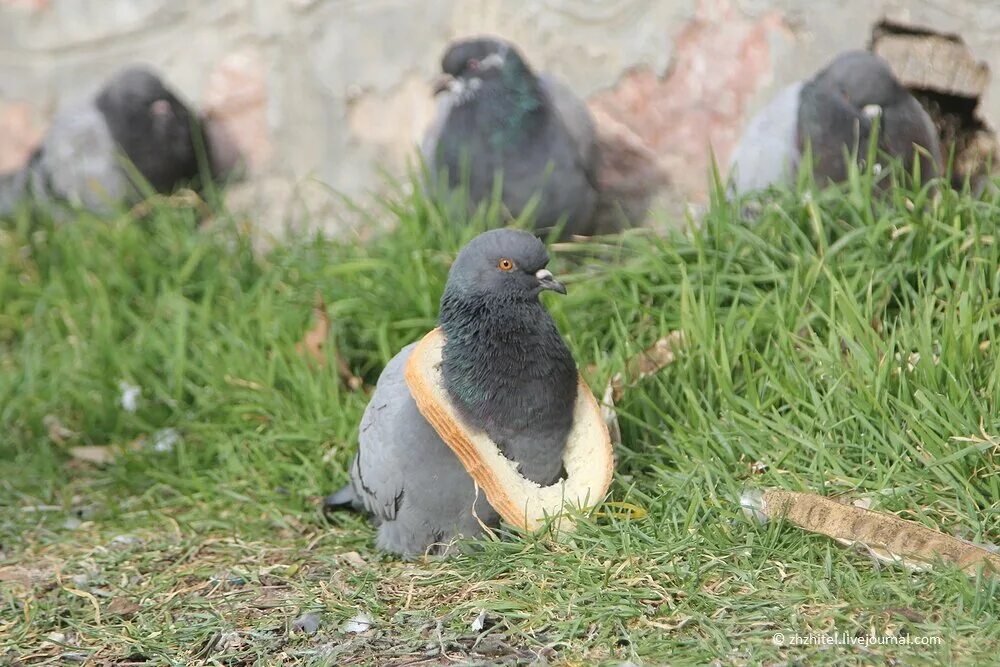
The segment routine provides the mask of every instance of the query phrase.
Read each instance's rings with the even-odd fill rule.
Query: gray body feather
[[[3,177],[6,182],[14,184],[9,188],[0,188],[0,214],[7,214],[22,201],[29,200],[43,206],[58,202],[97,213],[106,213],[112,206],[134,190],[120,162],[120,151],[111,134],[103,115],[93,104],[88,103],[65,109],[57,114],[45,137],[42,145],[23,169]]]
[[[445,553],[448,542],[457,535],[476,537],[483,531],[475,515],[486,525],[496,525],[499,517],[481,493],[477,499],[474,482],[455,455],[420,413],[403,377],[406,362],[414,347],[411,343],[391,360],[380,377],[360,424],[358,453],[351,467],[352,489],[378,527],[377,547],[410,558],[426,552]]]
[[[132,192],[132,186],[120,162],[119,151],[103,115],[95,106],[88,104],[67,110],[57,115],[46,136],[44,145],[35,164],[31,168],[31,195],[40,203],[63,201],[71,206],[103,213]]]
[[[198,127],[189,109],[151,72],[138,66],[118,72],[91,100],[59,110],[40,145],[25,168],[0,177],[0,214],[7,214],[20,202],[29,200],[46,207],[56,202],[98,213],[106,213],[122,202],[130,203],[138,199],[140,192],[132,176],[136,171],[157,191],[166,192],[197,177],[199,173],[194,135]]]
[[[771,102],[755,115],[747,126],[730,161],[729,172],[732,186],[738,194],[765,189],[773,184],[790,183],[797,171],[800,158],[797,136],[799,96],[803,83],[797,82],[781,90]]]

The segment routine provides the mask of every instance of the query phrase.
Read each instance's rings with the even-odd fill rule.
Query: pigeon
[[[819,183],[844,181],[849,173],[844,150],[866,156],[872,129],[878,124],[878,150],[901,160],[910,169],[916,156],[920,161],[920,175],[923,182],[937,176],[941,158],[939,141],[930,117],[920,104],[896,78],[888,64],[880,57],[865,51],[852,51],[841,54],[810,80],[797,82],[783,89],[748,125],[730,162],[731,185],[736,194],[765,189],[772,185],[792,183],[807,146],[812,152],[814,176]]]
[[[466,172],[470,203],[474,206],[492,197],[496,180],[500,178],[502,203],[513,217],[519,216],[535,196],[539,198],[533,221],[537,233],[544,236],[565,219],[562,236],[589,235],[606,231],[595,227],[594,212],[598,194],[596,187],[599,155],[592,118],[586,106],[566,85],[551,76],[536,74],[513,44],[494,37],[478,37],[452,43],[442,58],[443,74],[434,92],[439,93],[437,114],[426,133],[422,146],[423,157],[433,179],[445,178],[448,189],[462,186]]]
[[[99,213],[107,213],[117,202],[138,200],[140,193],[133,176],[135,170],[156,192],[167,193],[199,176],[199,123],[191,110],[151,71],[143,67],[130,67],[113,76],[92,99],[59,112],[39,147],[21,170],[0,176],[0,214],[9,213],[21,200],[30,199],[43,205],[60,202]]]
[[[467,425],[487,433],[506,458],[518,464],[520,474],[544,487],[564,477],[562,455],[573,420],[578,378],[575,362],[547,310],[539,302],[539,293],[549,289],[565,295],[565,288],[546,267],[549,258],[544,245],[532,234],[523,230],[497,229],[480,234],[462,249],[451,268],[440,306],[440,324],[445,337],[441,365],[444,389]],[[350,484],[327,498],[326,509],[353,509],[366,512],[378,526],[377,547],[407,558],[449,552],[456,536],[479,537],[486,527],[496,526],[500,519],[453,452],[421,414],[404,380],[404,368],[416,344],[407,345],[390,361],[382,373],[360,423],[358,452],[350,468]]]

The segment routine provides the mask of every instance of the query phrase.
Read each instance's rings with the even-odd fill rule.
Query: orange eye
[[[507,258],[501,258],[498,263],[498,268],[503,271],[508,272],[514,269],[514,262]]]

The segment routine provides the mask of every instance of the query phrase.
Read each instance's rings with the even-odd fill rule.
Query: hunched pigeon
[[[750,121],[731,159],[730,174],[732,188],[737,194],[764,189],[772,185],[792,182],[807,147],[811,147],[814,175],[820,184],[845,180],[848,173],[845,151],[856,152],[862,159],[867,153],[871,132],[878,121],[878,150],[901,160],[908,170],[919,158],[921,180],[925,182],[937,176],[941,161],[939,141],[931,119],[921,105],[896,78],[888,64],[880,57],[864,50],[842,53],[809,81],[794,83],[784,89]]]
[[[21,200],[30,199],[43,205],[60,202],[103,214],[119,202],[135,201],[140,194],[127,161],[157,192],[167,193],[199,176],[198,152],[199,123],[191,110],[148,68],[130,67],[113,76],[91,100],[58,112],[41,144],[21,170],[0,176],[0,214],[9,213]]]
[[[475,205],[492,197],[496,180],[500,178],[502,203],[512,216],[519,217],[533,197],[540,197],[533,221],[537,232],[544,235],[565,219],[562,236],[595,234],[604,230],[595,229],[593,215],[598,194],[596,186],[599,155],[591,115],[582,101],[554,77],[536,74],[513,44],[497,38],[479,37],[451,43],[442,60],[443,75],[435,91],[439,94],[437,115],[427,131],[422,146],[424,159],[436,186],[443,175],[448,190],[462,185],[467,174],[470,203]]]
[[[521,475],[544,487],[556,482],[563,474],[562,454],[572,425],[578,378],[574,360],[547,310],[538,301],[543,290],[566,291],[546,267],[549,257],[543,244],[529,232],[502,228],[480,234],[461,250],[451,269],[440,307],[440,324],[446,337],[441,359],[445,391],[468,425],[485,431],[508,459],[518,463]],[[351,508],[367,512],[378,527],[377,547],[410,558],[426,553],[447,553],[455,536],[475,537],[482,534],[484,526],[496,526],[500,520],[457,457],[420,412],[404,379],[404,369],[415,343],[401,350],[383,370],[359,427],[359,450],[350,468],[350,483],[326,500],[327,509]]]

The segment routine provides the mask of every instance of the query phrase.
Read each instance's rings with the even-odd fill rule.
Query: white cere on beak
[[[875,104],[870,104],[863,107],[862,112],[867,118],[872,119],[876,118],[882,114],[882,106]]]
[[[535,274],[536,279],[540,281],[553,279],[553,274],[547,269],[539,269]]]
[[[481,60],[479,65],[481,69],[496,68],[502,67],[505,61],[504,55],[499,53],[492,53]]]

